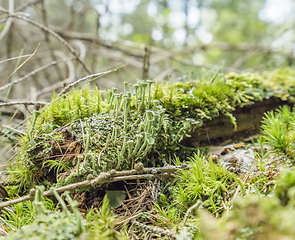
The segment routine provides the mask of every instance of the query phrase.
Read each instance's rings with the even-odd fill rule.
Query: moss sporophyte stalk
[[[27,128],[28,134],[23,137],[21,151],[18,161],[22,164],[10,166],[10,180],[19,183],[24,191],[39,183],[47,185],[55,184],[59,186],[85,180],[87,175],[92,174],[94,178],[102,171],[131,169],[138,161],[143,162],[145,166],[161,166],[170,162],[174,155],[181,152],[179,143],[185,138],[189,138],[192,131],[202,126],[204,120],[210,120],[221,115],[229,117],[233,128],[238,126],[232,113],[235,109],[259,101],[273,97],[291,101],[295,92],[295,87],[290,78],[290,85],[284,85],[286,80],[282,79],[282,70],[271,73],[238,75],[231,73],[227,75],[219,74],[215,75],[213,80],[179,82],[175,84],[163,84],[157,83],[153,85],[153,81],[139,81],[131,88],[125,81],[123,93],[118,93],[117,89],[113,88],[106,91],[106,99],[102,101],[102,93],[97,89],[91,91],[89,87],[83,90],[70,92],[65,97],[53,98],[51,104],[38,112],[35,112],[31,127]],[[66,132],[69,137],[64,137]]]

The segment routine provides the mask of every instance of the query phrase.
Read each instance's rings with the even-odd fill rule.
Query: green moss
[[[58,185],[62,185],[85,179],[88,174],[96,176],[102,171],[107,171],[113,168],[117,170],[130,169],[136,162],[141,161],[146,166],[161,166],[169,161],[173,155],[184,152],[179,144],[184,138],[189,137],[190,132],[202,126],[203,120],[212,119],[222,115],[228,116],[234,127],[238,127],[232,114],[236,107],[242,107],[256,101],[260,101],[274,96],[290,100],[293,89],[293,78],[283,79],[283,70],[270,73],[256,74],[215,74],[214,79],[200,81],[180,82],[176,84],[156,84],[151,88],[152,81],[139,81],[134,87],[134,94],[127,92],[126,85],[124,93],[117,94],[117,89],[108,90],[106,94],[107,99],[101,102],[101,93],[96,89],[91,92],[89,88],[73,92],[64,97],[58,98],[54,97],[52,102],[49,106],[44,108],[32,123],[29,133],[22,142],[22,149],[19,160],[26,171],[20,182],[25,180],[28,188],[39,182],[47,181],[54,183],[58,179]],[[65,160],[69,150],[57,152],[58,148],[64,141],[60,132],[65,126],[81,147],[81,151],[69,153],[81,156],[70,160]],[[72,171],[62,178],[57,177],[65,169],[72,166]],[[13,173],[16,169],[11,168],[12,179],[17,179]],[[286,70],[287,74],[292,74],[294,70]],[[286,83],[290,83],[290,88],[286,87]],[[35,179],[29,185],[29,179]]]
[[[125,240],[130,239],[123,233],[121,233],[115,230],[117,220],[114,214],[113,214],[110,209],[108,197],[104,197],[102,204],[102,205],[99,211],[95,210],[92,210],[87,214],[86,219],[88,223],[87,228],[88,236],[87,234],[87,239],[92,240]]]
[[[294,153],[295,131],[294,125],[295,121],[295,112],[291,110],[288,106],[280,107],[277,111],[273,111],[266,113],[262,123],[262,133],[265,134],[266,142],[273,147],[273,151],[281,155],[283,155],[283,159],[293,162],[295,157]]]
[[[67,200],[75,213],[73,215],[68,211],[64,202],[58,195],[55,191],[56,196],[63,207],[63,212],[59,212],[50,213],[45,207],[43,200],[43,196],[44,186],[38,187],[36,189],[35,199],[33,203],[33,208],[30,209],[30,214],[26,213],[19,217],[26,217],[31,216],[30,220],[34,219],[34,221],[24,226],[20,225],[16,226],[20,228],[12,231],[8,235],[4,237],[0,237],[0,239],[21,240],[21,239],[26,240],[33,239],[37,240],[46,239],[70,239],[68,240],[76,239],[80,239],[79,236],[84,230],[83,230],[80,213],[77,208],[77,205],[68,195]],[[8,219],[11,219],[16,214],[7,212]],[[25,208],[21,202],[18,208],[23,209]],[[14,224],[16,220],[20,221],[19,219],[15,219]],[[31,206],[30,202],[28,206]]]
[[[212,79],[199,81],[180,82],[175,84],[163,84],[157,83],[152,87],[152,81],[139,81],[134,87],[134,93],[128,92],[126,83],[123,93],[117,94],[117,89],[107,90],[105,101],[101,101],[101,94],[96,88],[93,92],[89,88],[71,93],[61,98],[54,97],[50,105],[36,113],[26,136],[21,141],[21,150],[17,160],[20,164],[10,166],[10,183],[16,185],[9,188],[25,193],[31,187],[41,183],[48,187],[53,185],[60,186],[84,180],[89,173],[95,178],[102,171],[131,169],[136,162],[143,162],[145,166],[162,166],[173,158],[180,162],[187,159],[187,153],[192,154],[196,149],[183,148],[179,143],[185,138],[190,138],[190,132],[202,126],[204,120],[210,120],[222,115],[227,116],[236,128],[236,123],[232,112],[238,107],[242,107],[258,101],[275,97],[293,103],[295,92],[295,71],[290,69],[282,69],[267,73],[236,74],[232,73],[225,75],[217,72]],[[231,209],[232,190],[246,195],[250,192],[255,192],[261,195],[269,193],[273,188],[263,191],[269,179],[263,163],[258,167],[262,174],[249,176],[247,183],[217,164],[199,154],[189,160],[191,169],[182,171],[168,192],[170,194],[161,194],[159,203],[155,204],[158,214],[177,224],[179,239],[184,233],[192,239],[220,239],[235,235],[241,239],[256,239],[271,228],[276,237],[285,231],[288,236],[294,234],[293,227],[282,224],[284,217],[288,220],[293,213],[294,171],[283,173],[276,190],[277,198],[272,200],[265,198],[245,198],[236,202],[233,213],[227,218],[223,216],[222,223],[200,213],[198,222],[191,208],[201,201],[201,205],[216,215],[222,215],[225,209]],[[292,166],[294,157],[294,114],[287,108],[283,108],[275,113],[270,113],[264,118],[263,132],[267,135],[266,139],[283,158]],[[33,229],[41,229],[42,234],[48,232],[48,228],[39,228],[43,226],[60,229],[71,239],[77,239],[83,229],[81,222],[77,223],[77,210],[74,215],[65,210],[64,213],[49,214],[45,211],[46,220],[37,218],[28,229],[24,228],[15,235],[17,240],[21,231],[28,236],[42,236]],[[101,212],[88,216],[92,221],[90,239],[97,237],[97,232],[106,239],[124,239],[125,235],[115,231],[115,220],[104,201]],[[61,130],[67,130],[70,136],[69,140],[64,138]],[[229,230],[233,223],[236,229],[234,233]],[[263,218],[252,225],[257,216]],[[248,214],[253,207],[256,212]],[[69,201],[76,209],[76,203]],[[62,149],[65,144],[67,149]]]
[[[232,209],[226,214],[222,218],[216,219],[211,216],[206,212],[202,210],[198,210],[197,216],[198,222],[192,216],[186,224],[179,224],[177,229],[180,236],[184,234],[189,237],[187,239],[224,240],[229,239],[281,239],[294,239],[295,230],[293,217],[295,213],[294,204],[294,185],[294,170],[284,169],[279,179],[277,179],[277,185],[275,191],[276,195],[267,196],[249,195],[244,197],[238,196],[233,205]]]
[[[277,185],[275,191],[276,196],[280,199],[282,205],[292,205],[294,204],[295,196],[295,170],[293,169],[289,169],[285,168],[283,169],[282,170],[281,175],[277,182]]]
[[[215,163],[210,159],[207,161],[204,155],[200,153],[196,154],[186,162],[190,166],[189,170],[181,170],[181,171],[177,180],[173,187],[168,192],[170,193],[161,194],[159,204],[156,204],[156,208],[160,215],[172,222],[179,223],[184,216],[184,213],[193,205],[198,201],[202,201],[202,206],[212,213],[216,216],[220,216],[224,211],[223,204],[228,204],[223,201],[225,196],[228,196],[229,191],[227,187],[237,181],[237,175],[228,171],[220,165]],[[181,161],[176,160],[179,165]],[[169,198],[166,197],[170,194]]]
[[[96,87],[92,92],[88,87],[81,91],[75,91],[68,95],[63,97],[58,97],[54,94],[51,104],[43,109],[41,116],[39,116],[36,125],[37,132],[43,130],[43,132],[48,133],[52,132],[53,129],[67,124],[72,121],[78,119],[82,119],[91,115],[95,113],[99,113],[101,110],[101,93]]]

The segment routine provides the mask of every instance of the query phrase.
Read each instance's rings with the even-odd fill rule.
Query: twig
[[[176,235],[172,232],[168,230],[160,228],[161,227],[150,226],[143,224],[135,220],[132,220],[132,223],[141,228],[147,231],[149,231],[156,234],[159,234],[167,236],[172,239],[176,239]]]
[[[93,43],[94,42],[108,49],[113,49],[121,52],[129,56],[132,56],[138,58],[142,58],[142,56],[129,50],[127,52],[126,48],[144,49],[146,44],[136,43],[131,41],[119,39],[121,40],[118,42],[112,42],[102,39],[98,36],[93,34],[76,32],[72,31],[65,31],[62,29],[55,28],[55,31],[62,36],[67,39],[78,39],[86,41]],[[207,64],[196,64],[186,58],[184,61],[182,56],[177,57],[177,55],[183,55],[183,52],[177,52],[175,53],[164,50],[160,48],[155,47],[151,47],[151,53],[157,53],[161,55],[159,58],[150,60],[150,65],[156,65],[157,62],[162,61],[166,59],[171,59],[179,63],[186,65],[201,67],[211,69],[213,65]],[[229,48],[237,48],[237,50],[243,50],[247,48],[243,44],[236,46],[237,45],[230,46],[232,45],[226,45],[224,51],[225,51]],[[192,49],[202,49],[205,47],[203,45],[192,48],[190,48],[184,53],[190,53],[196,51]],[[238,71],[237,69],[229,68],[223,68],[227,71]],[[207,46],[205,46],[211,49],[211,45]],[[218,45],[213,47],[218,49]],[[224,43],[220,43],[221,45],[225,45]],[[123,47],[119,45],[125,46]]]
[[[17,71],[27,62],[35,55],[40,45],[40,42],[37,47],[33,53],[32,53],[30,57],[25,60],[22,64],[13,71],[5,81],[1,84],[0,85],[1,88],[3,84],[12,76],[13,76],[16,71]]]
[[[92,74],[77,80],[74,82],[68,85],[59,93],[58,97],[62,96],[65,93],[72,87],[76,85],[81,82],[93,77],[96,77],[107,74],[114,71],[115,70],[109,70],[104,72]]]
[[[92,74],[91,73],[75,51],[73,47],[59,35],[49,28],[37,22],[25,17],[21,16],[18,14],[7,14],[7,17],[13,17],[22,20],[31,24],[49,33],[63,44],[65,45],[81,64],[88,74]]]
[[[73,82],[75,80],[76,72],[75,74],[76,70],[75,67],[72,61],[70,60],[66,60],[68,61],[65,61],[66,66],[67,64],[68,71],[68,75],[67,75],[68,77],[62,81]],[[63,52],[56,50],[54,50],[53,53],[53,55],[59,58],[63,59],[67,57]],[[80,67],[82,66],[80,65],[79,65]]]
[[[19,105],[21,104],[28,105],[35,105],[39,104],[40,105],[45,105],[49,103],[47,102],[37,102],[33,101],[35,102],[31,101],[30,102],[26,101],[24,102],[22,101],[18,102],[14,102],[0,103],[0,107],[3,106]]]
[[[74,60],[76,58],[65,58],[60,60],[54,61],[43,66],[27,74],[23,77],[19,79],[14,81],[13,84],[15,84],[19,83],[36,74],[37,73],[38,73],[44,70],[45,69],[55,65],[60,62],[62,62],[70,60]],[[4,86],[0,87],[0,91],[2,91],[10,87],[12,83],[10,83]]]
[[[52,60],[55,61],[57,60],[53,53],[54,50],[51,44],[50,43],[49,38],[49,34],[48,32],[44,30],[45,37],[45,41],[49,50]],[[44,26],[48,27],[47,12],[45,7],[45,3],[44,0],[41,0],[42,10],[42,19]],[[62,78],[62,73],[58,65],[55,65],[56,72],[60,79]]]
[[[147,45],[145,48],[145,52],[143,58],[143,62],[142,79],[144,80],[148,79],[148,74],[150,62],[151,48],[151,46]]]
[[[16,133],[21,136],[24,136],[28,134],[24,132],[11,127],[6,125],[2,125],[2,127],[4,127]]]
[[[0,6],[0,11],[5,13],[8,14],[9,14],[9,11],[1,7]]]
[[[197,202],[188,209],[184,217],[183,224],[184,225],[186,224],[188,217],[189,213],[190,215],[192,211],[196,208],[201,208],[201,207],[203,203],[199,198],[197,201]]]
[[[139,217],[139,216],[145,214],[143,212],[139,212],[139,213],[128,218],[121,220],[121,221],[116,223],[116,225],[119,225],[125,222],[128,222],[133,219]]]
[[[6,59],[2,61],[0,61],[0,64],[4,62],[5,62],[17,59],[27,57],[28,57],[32,54],[27,54],[25,55],[19,56]]]
[[[90,175],[87,176],[87,180],[71,184],[61,187],[54,189],[59,193],[63,192],[67,190],[73,190],[81,187],[90,186],[94,186],[99,184],[115,182],[122,181],[140,179],[152,179],[158,177],[163,177],[165,178],[174,176],[169,173],[175,172],[181,169],[187,169],[188,165],[184,164],[180,166],[168,166],[156,168],[143,168],[143,163],[138,163],[135,169],[131,170],[124,171],[120,171],[112,170],[108,172],[101,172],[95,179],[91,179],[92,176]],[[25,201],[34,199],[34,189],[31,189],[29,194],[25,196],[19,198],[4,202],[0,203],[0,209]],[[53,194],[50,190],[43,192],[43,196],[49,196]],[[141,175],[134,175],[139,174]]]

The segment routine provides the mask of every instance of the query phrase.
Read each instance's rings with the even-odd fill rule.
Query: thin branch
[[[90,78],[99,76],[103,74],[106,74],[112,72],[112,70],[108,70],[108,71],[103,72],[89,75],[80,79],[79,79],[72,83],[68,85],[60,92],[58,96],[61,96],[66,92],[72,87],[83,81],[84,81]]]
[[[15,69],[5,81],[1,84],[0,85],[0,89],[4,83],[12,76],[13,76],[16,71],[17,71],[27,62],[35,55],[40,45],[40,42],[37,47],[33,53],[32,53],[30,57],[25,60],[20,66]]]
[[[113,70],[109,70],[104,72],[92,74],[77,80],[77,81],[74,82],[65,87],[59,94],[58,97],[62,96],[65,93],[72,87],[73,87],[79,83],[86,80],[90,78],[101,76],[109,73],[115,71]],[[123,66],[125,66],[124,64]]]
[[[172,239],[176,239],[177,237],[175,236],[177,235],[172,232],[168,230],[155,226],[146,225],[139,222],[135,220],[130,221],[137,226],[147,231],[149,231],[153,233],[162,235],[163,236],[167,236]]]
[[[67,81],[71,82],[75,80],[76,73],[74,72],[76,72],[75,67],[72,61],[70,60],[66,60],[68,61],[65,61],[66,66],[67,64],[68,70],[68,77],[64,80],[62,81]],[[63,59],[67,57],[63,52],[56,50],[54,50],[53,53],[53,55],[59,58]],[[81,66],[80,64],[79,66]]]
[[[5,13],[8,14],[9,14],[9,11],[8,10],[1,7],[0,6],[0,11]]]
[[[156,178],[164,177],[165,178],[173,177],[175,176],[170,174],[181,169],[187,169],[189,168],[187,164],[184,164],[180,166],[168,166],[156,168],[143,168],[143,163],[138,163],[133,170],[121,171],[112,170],[108,172],[101,172],[95,179],[91,179],[92,175],[89,175],[85,181],[75,183],[71,184],[61,187],[55,189],[58,193],[62,193],[62,192],[74,190],[81,187],[90,186],[94,186],[99,184],[138,179],[146,179],[150,180]],[[34,189],[31,189],[29,194],[19,198],[4,202],[0,203],[0,209],[25,201],[34,199]],[[43,196],[49,196],[54,194],[49,190],[44,192],[43,191]]]
[[[129,56],[137,57],[138,58],[142,58],[142,54],[139,54],[133,53],[122,48],[123,47],[114,46],[115,42],[111,42],[109,41],[103,40],[97,35],[90,33],[83,33],[71,31],[66,31],[66,32],[61,29],[55,28],[57,33],[64,37],[64,38],[71,39],[77,39],[90,42],[92,43],[96,43],[108,49],[112,49],[120,51]],[[141,49],[143,50],[145,45],[143,43],[143,47]],[[129,45],[125,45],[130,48],[130,47]],[[139,48],[142,46],[140,45],[141,46],[137,48]],[[154,47],[151,48],[154,49]]]
[[[27,74],[23,77],[19,79],[14,81],[13,84],[15,84],[19,83],[36,74],[37,73],[38,73],[44,70],[45,69],[53,66],[60,62],[62,62],[70,60],[74,60],[76,58],[65,58],[60,60],[54,61],[43,66]],[[10,87],[11,84],[12,86],[12,83],[10,83],[4,86],[0,87],[0,91],[2,91]]]
[[[6,125],[2,125],[2,127],[6,128],[16,133],[21,136],[24,136],[28,134],[24,132],[11,127]],[[2,168],[1,166],[0,169]]]
[[[39,104],[40,105],[45,105],[49,103],[47,102],[37,102],[33,101],[35,102],[31,101],[29,102],[27,101],[23,102],[25,101],[22,101],[18,102],[14,102],[0,103],[0,107],[3,106],[19,105],[23,104],[24,105],[35,105]]]
[[[27,57],[28,57],[32,54],[27,54],[25,55],[19,56],[6,59],[2,61],[0,61],[0,64],[5,62],[17,59]]]
[[[51,57],[53,61],[55,61],[57,60],[54,54],[53,53],[54,50],[51,44],[50,45],[49,37],[49,33],[47,31],[43,30],[43,31],[45,35],[45,41],[50,52]],[[45,4],[44,0],[41,0],[42,10],[42,20],[45,27],[48,27],[47,12],[45,6]],[[55,65],[56,72],[60,79],[62,79],[62,74],[61,70],[60,70],[58,65]]]
[[[29,23],[49,33],[63,44],[65,45],[81,64],[88,74],[92,74],[91,73],[75,51],[73,47],[59,35],[55,32],[49,28],[35,21],[25,17],[21,16],[18,14],[8,14],[7,17],[13,17]]]
[[[143,58],[143,64],[142,75],[142,79],[144,80],[148,79],[148,74],[150,63],[151,50],[151,46],[147,45],[145,48],[145,52]]]

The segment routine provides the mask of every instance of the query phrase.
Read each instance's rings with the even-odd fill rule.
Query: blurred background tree
[[[141,0],[0,0],[0,68],[1,74],[0,101],[7,102],[17,99],[28,101],[49,101],[53,91],[59,92],[65,85],[90,74],[106,71],[127,64],[117,72],[106,75],[94,81],[102,89],[114,86],[122,87],[122,81],[134,82],[138,79],[147,78],[161,81],[168,79],[175,81],[182,79],[195,79],[214,74],[218,68],[224,71],[261,71],[294,64],[295,44],[294,45],[295,3],[291,0]],[[9,58],[33,53],[40,41],[40,46],[34,56],[19,69],[4,83],[8,77],[28,56],[8,61]],[[28,109],[24,106],[19,106],[18,109],[26,118]],[[10,82],[21,82],[10,87]],[[60,35],[66,42],[58,39]],[[7,112],[16,112],[13,108]]]

